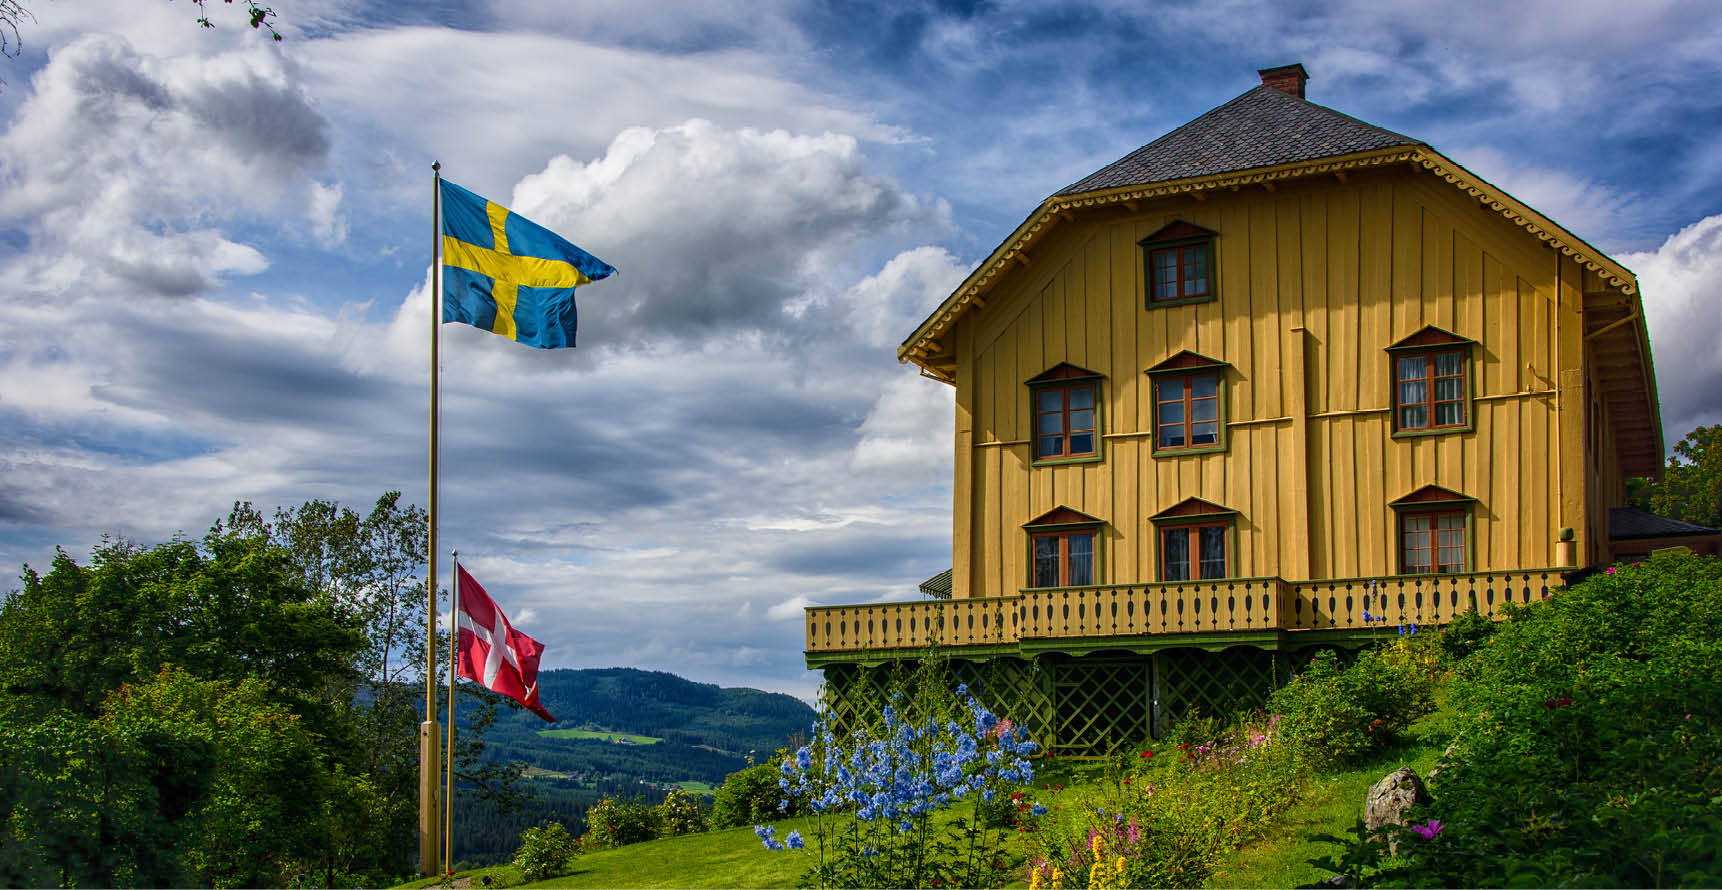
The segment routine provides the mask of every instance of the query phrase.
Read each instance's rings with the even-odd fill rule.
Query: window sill
[[[1155,459],[1174,458],[1189,455],[1198,455],[1220,453],[1228,450],[1228,444],[1223,443],[1210,446],[1155,448],[1151,454]]]
[[[1035,459],[1030,463],[1033,467],[1066,465],[1098,462],[1102,460],[1102,455],[1097,454],[1068,457],[1054,457]]]
[[[1158,308],[1199,304],[1217,301],[1217,295],[1164,300],[1147,300],[1145,309],[1150,310]]]
[[[1395,430],[1390,437],[1395,439],[1412,438],[1458,434],[1465,434],[1474,432],[1474,425],[1469,423],[1461,426],[1444,427],[1427,429]]]

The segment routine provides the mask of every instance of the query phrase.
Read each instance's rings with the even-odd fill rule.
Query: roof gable
[[[1295,97],[1273,87],[1257,86],[1054,194],[1062,196],[1097,190],[1153,183],[1305,161],[1396,146],[1419,145],[1419,141]]]
[[[1422,487],[1389,503],[1393,507],[1406,507],[1424,505],[1437,505],[1475,502],[1476,498],[1439,486],[1431,484]]]
[[[1414,349],[1450,345],[1472,345],[1477,341],[1455,334],[1432,324],[1427,325],[1391,344],[1387,349],[1392,350]]]
[[[1162,372],[1203,368],[1229,367],[1229,363],[1224,362],[1201,355],[1190,350],[1185,349],[1147,369],[1144,373],[1155,374]]]

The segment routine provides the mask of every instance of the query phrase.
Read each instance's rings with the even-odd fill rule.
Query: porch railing
[[[1012,645],[1024,640],[1279,630],[1357,629],[1406,624],[1441,625],[1474,607],[1486,617],[1498,617],[1506,603],[1525,604],[1543,599],[1563,583],[1559,569],[1444,575],[1418,575],[1289,582],[1277,577],[1028,590],[1009,596],[808,608],[806,615],[806,652],[922,649],[937,642],[941,646]]]

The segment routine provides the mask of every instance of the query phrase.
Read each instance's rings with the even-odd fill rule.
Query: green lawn
[[[1227,856],[1209,881],[1209,887],[1289,888],[1326,878],[1330,874],[1308,863],[1337,851],[1333,844],[1314,839],[1319,835],[1346,836],[1361,815],[1367,789],[1391,770],[1407,764],[1424,777],[1436,762],[1445,740],[1437,728],[1446,715],[1437,711],[1412,726],[1401,743],[1352,769],[1313,776],[1302,800],[1286,813],[1267,833]],[[553,888],[663,888],[791,888],[809,867],[808,851],[765,852],[750,828],[743,827],[654,841],[578,856],[571,874],[526,886]],[[1097,763],[1046,763],[1037,783],[1063,783],[1071,794],[1096,781],[1106,769]],[[493,889],[519,886],[520,874],[510,864],[460,873],[476,888],[482,875],[490,875]],[[796,827],[808,835],[810,819],[792,819],[777,823],[780,838]],[[710,786],[691,782],[681,784],[689,791],[707,791]],[[402,887],[436,887],[437,881],[425,880]]]
[[[794,888],[810,865],[807,851],[767,852],[750,827],[744,827],[658,840],[576,856],[570,874],[526,886],[549,888],[772,888]],[[457,873],[455,881],[468,880],[473,888],[481,887],[481,876],[491,876],[493,889],[520,886],[521,875],[511,864]],[[777,822],[779,838],[798,828],[806,833],[809,820],[791,819]],[[435,878],[400,885],[404,888],[423,888],[440,886]]]
[[[658,737],[653,737],[631,733],[568,729],[539,730],[539,735],[560,738],[594,739],[616,743],[625,738],[635,744],[646,745],[655,744],[663,740]]]
[[[1359,766],[1336,773],[1324,773],[1313,776],[1302,800],[1281,818],[1268,833],[1235,851],[1218,867],[1206,886],[1217,888],[1291,888],[1331,877],[1331,873],[1309,864],[1308,860],[1321,859],[1339,851],[1337,845],[1314,839],[1321,834],[1346,838],[1362,814],[1368,789],[1386,775],[1402,766],[1411,766],[1420,777],[1426,777],[1439,758],[1445,739],[1439,740],[1435,728],[1445,715],[1439,712],[1424,718],[1412,726],[1401,743]]]

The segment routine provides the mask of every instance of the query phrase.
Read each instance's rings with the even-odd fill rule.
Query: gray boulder
[[[1381,839],[1387,826],[1405,825],[1406,814],[1414,805],[1429,803],[1431,799],[1422,781],[1411,767],[1402,767],[1383,778],[1369,789],[1365,805],[1364,820],[1371,837]],[[1397,839],[1388,839],[1390,852],[1397,853]]]

